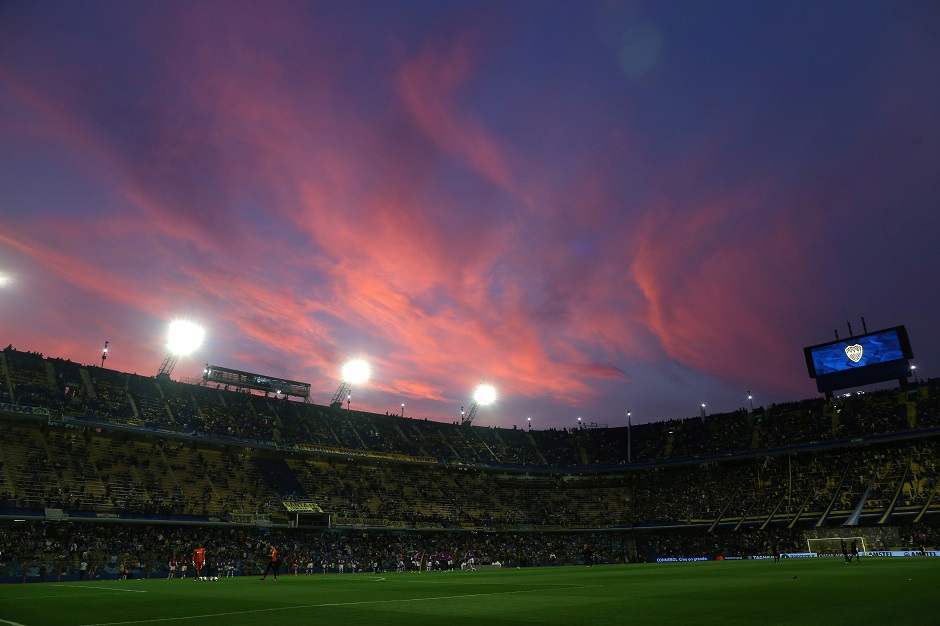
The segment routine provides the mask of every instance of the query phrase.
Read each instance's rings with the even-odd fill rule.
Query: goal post
[[[819,556],[843,556],[843,551],[842,544],[844,543],[849,554],[852,554],[852,546],[854,542],[860,553],[868,552],[864,536],[848,536],[845,537],[807,538],[808,552],[816,553]]]

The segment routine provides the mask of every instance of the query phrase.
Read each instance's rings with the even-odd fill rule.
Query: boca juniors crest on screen
[[[816,379],[818,391],[824,392],[865,385],[889,380],[906,378],[910,373],[909,359],[913,358],[910,342],[904,325],[845,339],[803,348],[810,377]]]

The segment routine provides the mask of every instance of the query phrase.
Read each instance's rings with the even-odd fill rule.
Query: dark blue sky
[[[345,359],[358,356],[373,362],[373,381],[354,392],[354,405],[381,413],[406,403],[409,416],[454,420],[482,379],[498,388],[499,403],[477,415],[482,425],[574,426],[577,419],[619,426],[630,409],[636,422],[695,415],[703,401],[712,412],[744,407],[749,389],[760,404],[815,396],[800,350],[865,315],[870,329],[907,324],[921,373],[930,377],[940,338],[935,322],[940,193],[940,7],[934,2],[282,2],[7,2],[0,6],[0,304],[3,343],[94,364],[105,340],[111,341],[110,367],[152,375],[163,361],[167,321],[184,316],[207,326],[207,343],[177,366],[176,377],[196,376],[206,362],[311,382],[317,402],[328,402]]]

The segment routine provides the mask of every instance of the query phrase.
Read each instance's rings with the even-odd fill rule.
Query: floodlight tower
[[[351,402],[351,390],[353,384],[361,384],[367,381],[370,375],[370,365],[364,360],[360,359],[356,359],[346,363],[342,369],[342,375],[343,379],[339,387],[333,397],[330,404],[331,408],[341,408],[345,399],[348,409]]]
[[[471,425],[479,406],[486,406],[496,401],[496,391],[494,387],[488,384],[482,383],[476,389],[474,393],[473,398],[468,411],[462,418],[461,424],[467,426]]]
[[[168,378],[175,367],[179,357],[192,353],[199,348],[205,338],[205,329],[191,322],[184,320],[176,320],[170,324],[168,335],[168,353],[161,366],[157,375]]]

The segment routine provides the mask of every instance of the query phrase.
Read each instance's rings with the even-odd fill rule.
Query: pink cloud
[[[459,91],[472,76],[474,67],[470,38],[463,37],[455,40],[449,48],[428,43],[418,56],[403,64],[399,71],[396,82],[399,94],[407,110],[422,133],[444,151],[462,160],[494,184],[518,197],[526,195],[515,180],[510,161],[505,155],[508,149],[498,141],[472,113],[461,109],[458,103]]]
[[[750,377],[772,388],[803,388],[799,368],[799,343],[788,344],[788,335],[781,331],[792,308],[792,294],[801,281],[811,280],[812,270],[803,263],[807,257],[805,247],[813,232],[803,224],[793,224],[777,210],[766,211],[773,217],[758,229],[747,229],[747,236],[735,240],[731,235],[739,231],[734,224],[768,201],[760,187],[754,186],[710,197],[706,193],[700,205],[681,209],[665,206],[651,213],[635,240],[637,251],[631,270],[647,301],[646,321],[668,355],[684,365],[731,380]]]

